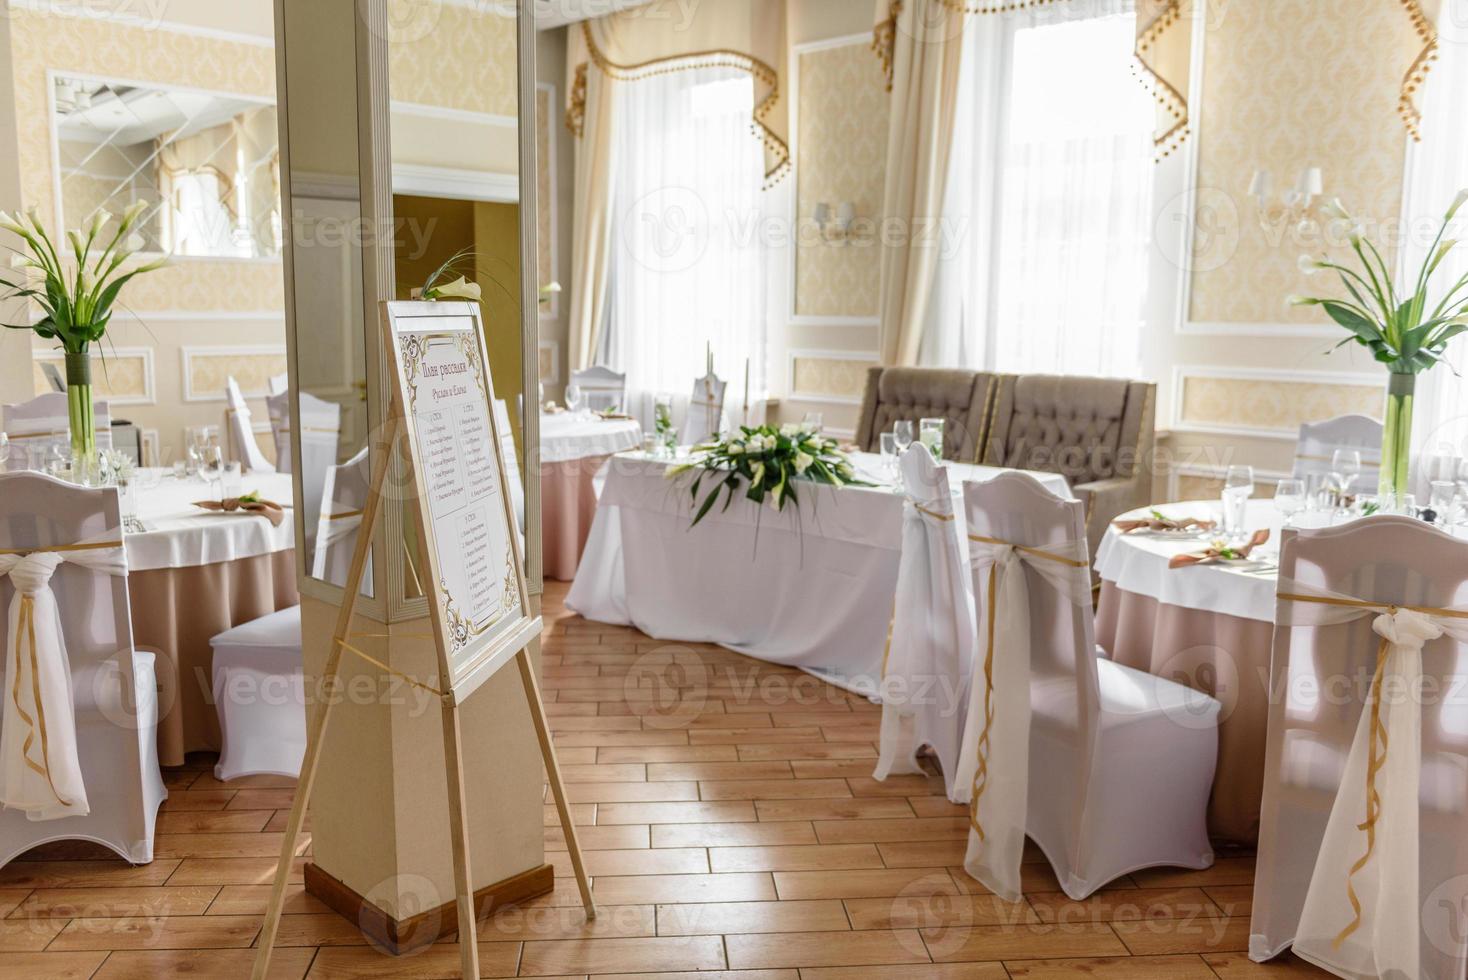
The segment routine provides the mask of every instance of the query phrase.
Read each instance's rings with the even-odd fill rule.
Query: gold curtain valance
[[[566,125],[578,138],[584,134],[589,69],[594,66],[603,76],[620,81],[635,81],[659,75],[705,67],[725,67],[749,73],[755,86],[755,102],[750,129],[764,147],[766,189],[780,180],[790,169],[788,142],[788,108],[779,84],[788,58],[785,25],[785,0],[725,0],[718,4],[698,6],[684,22],[668,16],[655,16],[663,8],[658,3],[581,22],[581,31],[571,30],[569,40]]]
[[[1137,35],[1135,55],[1139,77],[1154,95],[1158,105],[1158,122],[1154,140],[1158,161],[1174,150],[1190,135],[1186,95],[1191,61],[1191,33],[1188,25],[1180,23],[1182,0],[1136,0]],[[896,41],[899,19],[904,12],[906,0],[877,0],[872,46],[881,63],[888,91],[892,90]],[[947,10],[965,14],[1001,14],[1024,11],[1069,0],[931,0]]]
[[[1439,39],[1436,24],[1440,0],[1397,0],[1404,8],[1414,31],[1422,43],[1422,47],[1404,75],[1398,99],[1398,111],[1413,141],[1420,141],[1421,114],[1414,101],[1415,92],[1424,84],[1432,63],[1438,56]]]

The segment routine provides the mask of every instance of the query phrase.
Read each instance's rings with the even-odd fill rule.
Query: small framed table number
[[[462,975],[479,976],[465,803],[459,712],[464,699],[513,659],[517,664],[586,914],[591,919],[596,913],[548,728],[538,682],[526,648],[540,633],[541,621],[530,612],[515,512],[506,487],[519,475],[508,471],[495,418],[493,385],[477,303],[384,302],[381,322],[392,381],[392,405],[387,415],[382,450],[373,453],[371,483],[322,681],[336,678],[344,650],[391,674],[395,671],[352,646],[350,627],[391,458],[401,445],[411,478],[430,621],[438,653],[438,688],[407,679],[438,694],[442,708],[449,819],[454,862]],[[333,699],[322,699],[312,707],[307,746],[252,976],[264,980],[278,929],[288,877],[311,791]]]

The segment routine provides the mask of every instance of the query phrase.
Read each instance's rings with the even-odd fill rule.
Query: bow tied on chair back
[[[1445,635],[1468,644],[1468,610],[1397,605],[1333,593],[1282,579],[1278,585],[1278,621],[1280,626],[1335,626],[1372,616],[1371,628],[1379,638],[1374,671],[1321,843],[1296,932],[1295,949],[1305,958],[1351,969],[1363,976],[1420,976],[1422,913],[1419,885],[1419,799],[1422,765],[1423,654],[1425,645]],[[1329,650],[1319,650],[1315,657],[1329,657]]]
[[[0,553],[0,578],[8,577],[14,586],[5,634],[5,681],[0,718],[0,806],[24,811],[32,822],[86,814],[89,810],[77,749],[77,737],[70,668],[52,578],[62,563],[74,563],[106,575],[126,575],[126,562],[120,539],[52,548]]]
[[[1035,569],[1044,584],[1075,605],[1091,602],[1086,542],[1078,540],[1035,547],[972,533],[968,535],[969,558],[980,598],[979,660],[981,675],[976,671],[963,747],[965,772],[972,771],[969,842],[964,867],[1005,901],[1019,901],[1022,897],[1020,870],[1027,820],[1029,757],[1031,651],[1030,581],[1025,568]],[[979,572],[988,569],[985,589],[978,589]]]

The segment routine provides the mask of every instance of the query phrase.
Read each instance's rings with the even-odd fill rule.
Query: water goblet
[[[904,453],[914,440],[914,423],[910,420],[899,420],[894,423],[893,432],[895,443],[899,454]]]
[[[1246,519],[1247,501],[1252,495],[1254,487],[1254,474],[1251,466],[1243,465],[1234,465],[1227,468],[1222,495],[1223,531],[1226,536],[1240,536],[1246,533]]]
[[[1300,513],[1306,506],[1305,486],[1303,480],[1292,478],[1278,480],[1274,497],[1274,505],[1284,518],[1283,528],[1290,527],[1296,514]]]

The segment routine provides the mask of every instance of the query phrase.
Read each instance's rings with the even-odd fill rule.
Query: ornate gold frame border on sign
[[[491,675],[541,630],[539,620],[531,618],[513,504],[506,490],[510,477],[504,461],[499,424],[493,409],[493,383],[487,371],[488,360],[481,314],[477,304],[442,302],[383,302],[382,321],[388,349],[393,355],[392,374],[393,398],[408,445],[415,489],[424,486],[422,459],[416,425],[416,393],[425,354],[437,343],[453,343],[462,352],[474,372],[489,427],[495,468],[499,476],[499,507],[507,528],[506,586],[500,610],[483,623],[469,623],[450,598],[438,559],[439,543],[421,490],[415,506],[427,565],[426,580],[437,584],[428,607],[440,640],[442,686],[458,698],[466,695]],[[414,328],[413,319],[463,317],[469,322],[467,329]],[[501,627],[493,637],[486,635]]]
[[[777,162],[766,171],[764,188],[768,189],[785,177],[791,170],[789,146],[767,125],[766,118],[778,104],[781,96],[778,73],[771,65],[749,54],[727,49],[715,49],[695,52],[629,65],[613,62],[596,44],[588,21],[582,21],[582,31],[590,58],[605,75],[618,80],[630,81],[702,67],[725,67],[747,72],[758,82],[768,87],[770,91],[755,105],[751,130],[769,152],[775,155]],[[567,127],[578,137],[583,134],[586,96],[586,64],[577,67],[566,116]]]

